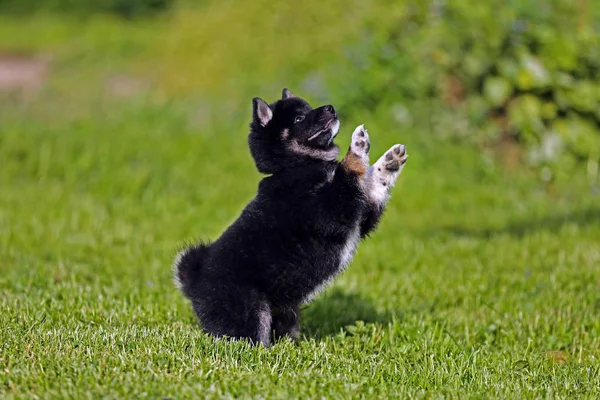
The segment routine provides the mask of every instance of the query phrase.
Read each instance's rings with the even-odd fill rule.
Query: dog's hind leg
[[[298,307],[289,307],[287,308],[274,309],[272,316],[273,320],[272,325],[274,332],[275,339],[279,339],[287,336],[294,340],[298,340],[300,331],[299,320],[299,311]]]
[[[193,300],[193,305],[203,330],[208,333],[218,337],[226,336],[232,339],[248,339],[254,345],[261,344],[267,347],[271,344],[272,322],[272,310],[265,296],[255,291],[233,287],[221,287],[211,289],[209,295]]]

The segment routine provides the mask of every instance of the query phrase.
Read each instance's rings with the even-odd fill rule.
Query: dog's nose
[[[337,118],[337,114],[333,106],[332,105],[328,105],[326,106],[325,107],[325,111],[329,112],[329,113],[333,114],[334,117]]]

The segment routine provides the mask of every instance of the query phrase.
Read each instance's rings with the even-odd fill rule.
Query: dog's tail
[[[189,298],[193,297],[194,287],[203,268],[208,251],[209,245],[201,243],[183,250],[178,254],[174,262],[174,280],[178,288]]]

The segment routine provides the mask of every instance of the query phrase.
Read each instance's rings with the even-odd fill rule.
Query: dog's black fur
[[[385,202],[372,201],[366,188],[368,165],[350,150],[343,162],[335,161],[340,152],[333,140],[339,128],[336,112],[331,105],[312,109],[308,103],[284,89],[282,99],[269,105],[259,98],[253,99],[253,119],[248,140],[251,152],[259,171],[269,175],[260,182],[257,195],[245,208],[238,219],[213,243],[202,243],[181,252],[175,263],[175,276],[185,296],[189,298],[204,330],[216,336],[250,339],[254,343],[270,344],[273,332],[276,338],[286,336],[296,339],[299,334],[299,306],[307,301],[347,266],[351,259],[358,241],[374,229],[382,214]],[[356,133],[356,148],[367,154],[369,145],[367,133]],[[396,171],[400,168],[396,161],[388,170]]]

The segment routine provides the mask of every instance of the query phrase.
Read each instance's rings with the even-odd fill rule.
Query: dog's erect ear
[[[259,123],[263,127],[267,125],[270,120],[272,119],[273,115],[272,111],[267,103],[259,98],[257,97],[253,99],[253,117],[255,121]]]
[[[295,97],[291,91],[289,89],[285,88],[284,87],[282,94],[282,100]]]

